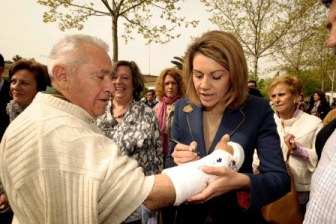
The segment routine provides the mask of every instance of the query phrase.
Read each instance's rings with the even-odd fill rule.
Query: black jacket
[[[6,107],[11,98],[9,93],[10,89],[10,83],[6,80],[4,80],[4,83],[0,91],[0,141],[6,129],[9,124],[9,117],[7,113],[6,112]]]

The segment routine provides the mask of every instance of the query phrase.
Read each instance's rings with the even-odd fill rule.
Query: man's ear
[[[60,65],[55,65],[52,70],[52,74],[54,82],[58,87],[62,89],[66,89],[68,86],[68,73],[65,68],[64,66]]]

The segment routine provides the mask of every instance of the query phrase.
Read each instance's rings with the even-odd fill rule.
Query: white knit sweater
[[[42,93],[38,93],[31,105],[10,124],[4,136],[0,146],[0,174],[12,208],[15,214],[14,223],[27,224],[40,224],[103,223],[120,223],[138,207],[147,197],[154,183],[154,176],[145,177],[137,162],[126,157],[118,155],[118,148],[112,140],[102,135],[98,128],[91,124],[92,118],[85,110],[64,100]]]

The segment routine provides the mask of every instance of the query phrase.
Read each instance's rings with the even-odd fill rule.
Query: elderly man
[[[13,223],[28,224],[35,223],[120,223],[138,207],[143,204],[153,211],[168,205],[181,203],[191,196],[201,191],[205,188],[210,176],[200,171],[200,167],[220,161],[225,157],[230,158],[230,154],[222,150],[217,150],[221,155],[209,155],[208,160],[201,160],[194,163],[194,167],[183,167],[173,170],[166,170],[164,174],[145,177],[135,160],[131,160],[126,156],[120,156],[117,145],[110,139],[106,137],[92,124],[92,120],[99,115],[103,114],[113,88],[111,79],[112,63],[107,53],[108,49],[107,45],[99,39],[85,35],[71,35],[62,39],[53,47],[49,56],[50,61],[48,67],[52,82],[52,86],[46,92],[37,94],[34,100],[26,110],[10,124],[2,140],[0,147],[0,176],[14,213]],[[224,136],[215,148],[230,149],[238,147],[233,143],[228,143],[228,137]],[[218,166],[225,166],[223,162]]]
[[[323,147],[322,155],[317,167],[312,176],[311,185],[310,196],[304,221],[305,224],[316,224],[314,223],[332,224],[336,223],[336,199],[334,196],[336,193],[336,155],[335,151],[336,141],[336,120],[334,120],[321,130],[317,137],[316,141],[320,147]],[[327,21],[327,27],[329,30],[329,37],[327,41],[327,46],[331,48],[336,48],[336,0],[321,0],[330,9]]]

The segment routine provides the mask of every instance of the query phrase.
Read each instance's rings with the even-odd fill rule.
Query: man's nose
[[[112,78],[110,76],[106,76],[106,78],[104,80],[104,87],[106,91],[112,92],[113,86]]]

